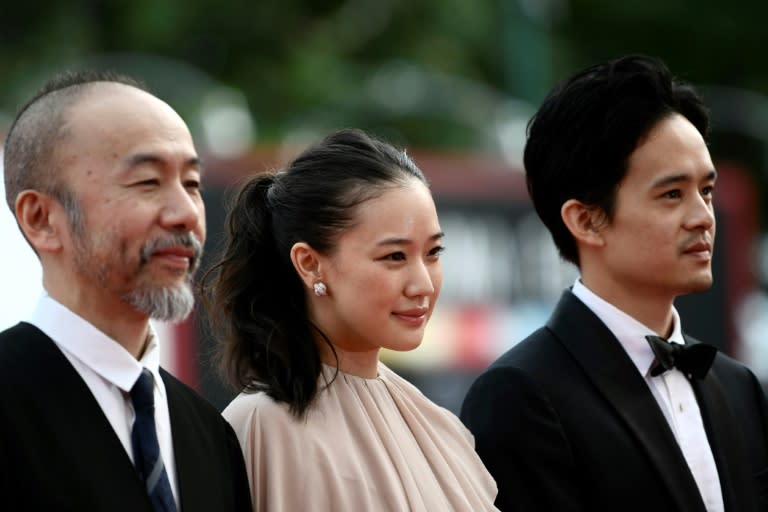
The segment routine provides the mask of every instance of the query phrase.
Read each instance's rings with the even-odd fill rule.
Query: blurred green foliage
[[[0,111],[9,116],[51,71],[98,62],[101,66],[152,55],[156,60],[148,83],[184,113],[198,101],[192,82],[209,81],[241,90],[258,125],[259,140],[278,140],[303,127],[353,125],[374,130],[411,145],[472,149],[487,147],[488,133],[479,128],[492,122],[492,113],[511,97],[536,104],[556,80],[585,65],[629,52],[649,53],[663,58],[677,75],[696,84],[740,87],[756,93],[759,101],[768,91],[768,67],[762,61],[768,3],[755,0],[725,3],[713,0],[488,0],[267,0],[256,2],[237,0],[46,0],[6,1],[0,9]],[[725,142],[722,151],[744,156],[764,174],[765,144],[759,135],[746,135],[747,143]]]

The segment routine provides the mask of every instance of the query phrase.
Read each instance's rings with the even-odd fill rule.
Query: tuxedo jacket
[[[88,387],[54,342],[33,325],[22,323],[0,333],[0,509],[12,511],[151,512],[152,507],[142,482],[124,448]],[[241,450],[233,431],[216,409],[171,375],[161,369],[167,395],[178,482],[180,512],[251,511],[249,488]]]
[[[672,512],[705,512],[704,504],[690,470],[663,413],[645,381],[616,338],[591,310],[567,290],[546,325],[501,356],[473,383],[462,405],[461,419],[475,436],[477,451],[498,484],[497,506],[503,511],[569,512],[573,511]],[[691,381],[700,409],[705,429],[719,473],[725,508],[729,512],[768,512],[768,416],[765,397],[757,379],[746,367],[719,353],[705,379]],[[685,335],[686,344],[698,342]]]

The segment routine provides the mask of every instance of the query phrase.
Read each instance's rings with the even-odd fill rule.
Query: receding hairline
[[[110,72],[92,71],[70,73],[62,73],[54,76],[33,96],[20,108],[11,124],[5,139],[4,161],[6,193],[6,200],[12,212],[15,199],[22,190],[31,188],[50,192],[59,187],[55,182],[55,171],[51,169],[53,156],[66,134],[65,126],[73,108],[81,104],[93,93],[112,90],[114,86],[128,87],[154,97],[141,82],[128,76]]]
[[[70,107],[95,86],[107,84],[117,84],[131,87],[148,93],[148,89],[144,83],[127,75],[110,71],[85,70],[74,72],[65,72],[54,75],[18,110],[11,124],[8,134],[9,139],[18,122],[34,107],[43,106],[58,98],[70,99],[64,104],[63,109]]]
[[[53,132],[59,133],[66,122],[70,111],[75,107],[81,104],[91,95],[98,92],[102,89],[108,89],[113,87],[128,88],[145,93],[153,97],[140,83],[125,76],[125,81],[109,79],[105,77],[96,80],[76,82],[60,87],[47,85],[31,99],[19,110],[11,124],[5,140],[5,145],[13,144],[18,130],[22,130],[22,137],[31,135],[23,132],[38,128],[37,126],[24,126],[28,123],[39,125],[41,121],[29,119],[33,116],[38,116],[49,110],[47,120],[53,124]]]

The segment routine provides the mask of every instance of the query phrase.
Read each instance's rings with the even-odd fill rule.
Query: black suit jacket
[[[22,323],[0,333],[0,509],[12,511],[151,512],[152,508],[143,486],[124,448],[86,384],[52,340],[30,324]],[[192,390],[161,369],[167,393],[178,481],[180,508],[182,512],[205,511],[251,511],[250,493],[241,451],[233,430],[215,409]]]
[[[476,449],[499,486],[497,505],[502,511],[539,511],[706,512],[698,490],[668,423],[644,380],[616,338],[600,320],[574,295],[566,290],[546,326],[538,330],[500,357],[473,383],[462,406],[461,418],[476,438]],[[756,378],[746,367],[719,353],[706,379],[691,381],[720,476],[725,507],[728,512],[768,512],[768,413],[764,394]],[[686,335],[686,343],[697,342]]]

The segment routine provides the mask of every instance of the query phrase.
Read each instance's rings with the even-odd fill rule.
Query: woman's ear
[[[305,242],[297,242],[291,247],[290,256],[293,265],[302,280],[309,289],[312,289],[314,285],[321,277],[321,263],[319,253]]]
[[[24,190],[16,197],[15,208],[16,218],[20,228],[26,238],[38,254],[57,251],[62,247],[61,232],[62,228],[60,220],[66,221],[66,213],[60,205],[50,196],[34,190]]]
[[[561,218],[568,229],[576,240],[578,244],[584,244],[592,246],[599,246],[603,244],[603,239],[601,231],[605,219],[602,210],[598,207],[586,205],[575,199],[570,199],[565,202],[561,208]]]

